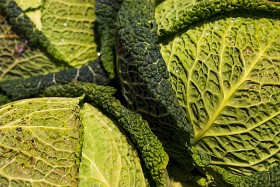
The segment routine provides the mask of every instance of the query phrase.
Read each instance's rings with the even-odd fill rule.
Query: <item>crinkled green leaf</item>
[[[2,81],[0,84],[0,91],[3,95],[3,97],[0,97],[0,105],[7,101],[7,99],[14,100],[36,97],[40,96],[44,91],[48,87],[52,85],[61,84],[66,84],[76,82],[90,82],[95,83],[101,85],[107,85],[109,81],[104,70],[101,65],[101,63],[98,59],[92,62],[87,65],[85,65],[80,68],[71,68],[55,73],[50,73],[45,75],[37,76],[33,76],[27,79],[21,79]],[[68,97],[69,93],[61,93],[61,97]]]
[[[79,98],[70,99],[60,98],[37,98],[18,101],[1,106],[0,111],[0,182],[1,186],[77,186],[78,182],[78,168],[76,160],[76,154],[79,149],[79,129],[80,125],[78,116],[79,114]]]
[[[152,178],[157,186],[164,186],[169,183],[168,175],[166,171],[166,167],[168,163],[169,159],[168,155],[163,148],[162,144],[149,128],[149,124],[138,114],[127,109],[121,105],[120,101],[116,99],[113,95],[116,91],[114,88],[107,86],[102,86],[93,84],[73,83],[75,84],[61,85],[54,85],[49,87],[45,90],[44,95],[49,96],[58,96],[65,95],[65,92],[69,96],[76,97],[85,94],[85,100],[92,102],[96,106],[102,107],[103,112],[109,114],[127,134],[131,139],[136,147],[139,151],[139,153],[142,158],[147,170],[150,172]]]
[[[83,135],[84,139],[83,144],[81,162],[79,173],[80,186],[105,186],[109,187],[128,186],[136,186],[134,187],[147,186],[145,180],[141,166],[139,157],[136,150],[124,134],[119,129],[111,119],[107,117],[97,109],[86,103],[81,110],[81,115],[82,123],[84,127],[84,131]]]
[[[175,24],[176,20],[180,19],[181,15],[184,10],[191,9],[196,2],[200,0],[176,0],[178,1],[170,0],[165,0],[156,7],[155,11],[156,21],[158,25],[158,29],[159,31],[166,30],[170,30],[174,29],[171,27]]]
[[[33,22],[36,26],[36,28],[42,32],[50,42],[50,43],[58,52],[61,59],[59,59],[65,61],[73,66],[80,66],[93,60],[97,57],[97,47],[95,43],[94,31],[93,27],[96,19],[94,6],[95,0],[84,1],[76,0],[52,0],[38,1],[35,9],[29,9],[26,7],[32,8],[33,4],[28,1],[23,3],[19,0],[16,0],[19,6],[24,10],[26,14]]]
[[[11,27],[3,16],[0,16],[0,80],[7,79],[21,78],[45,74],[51,72],[55,72],[63,69],[63,64],[59,65],[52,60],[47,56],[39,49],[30,49],[29,45],[25,39],[12,31]]]
[[[238,10],[252,11],[250,10],[262,11],[275,12],[279,14],[280,10],[280,6],[279,2],[271,0],[176,0],[178,1],[170,0],[166,0],[157,6],[156,11],[156,18],[158,25],[159,23],[158,33],[161,37],[167,34],[175,34],[183,29],[188,27],[194,22],[209,18],[214,15],[221,14],[231,11],[240,9]]]
[[[257,171],[266,171],[279,164],[280,152],[279,142],[280,122],[280,86],[279,82],[280,76],[279,72],[280,52],[280,19],[278,15],[251,12],[234,12],[205,21],[199,23],[177,34],[169,40],[162,44],[161,52],[167,64],[172,84],[181,105],[185,110],[188,118],[194,129],[194,149],[206,154],[210,157],[209,164],[221,167],[238,176],[250,175]],[[235,182],[233,177],[227,177],[227,181]],[[220,170],[225,178],[225,172]]]
[[[124,0],[118,14],[117,25],[118,29],[116,42],[117,50],[116,68],[118,73],[118,77],[124,98],[127,102],[129,108],[139,113],[148,122],[151,129],[159,139],[166,151],[170,155],[190,169],[192,168],[190,154],[189,155],[187,146],[192,135],[192,130],[191,126],[186,120],[184,111],[179,104],[171,84],[168,80],[168,74],[166,66],[160,52],[160,48],[158,44],[157,27],[154,16],[154,1],[148,0]]]
[[[96,0],[95,6],[96,8],[96,13],[98,25],[98,30],[100,38],[100,51],[101,59],[103,63],[105,69],[108,73],[110,78],[111,79],[115,78],[115,43],[116,41],[115,36],[117,29],[116,25],[115,25],[117,18],[117,14],[123,0]]]

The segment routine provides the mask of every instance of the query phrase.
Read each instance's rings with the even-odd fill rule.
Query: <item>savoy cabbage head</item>
[[[82,107],[78,106],[80,98],[40,98],[38,99],[30,99],[18,101],[2,106],[0,111],[1,115],[1,135],[1,167],[0,182],[2,186],[92,186],[96,185],[107,186],[119,186],[120,184],[128,186],[146,186],[146,182],[137,152],[130,142],[117,127],[114,122],[104,115],[97,109],[87,103]],[[81,119],[79,121],[79,112]]]
[[[192,155],[193,161],[199,170],[207,176],[213,176],[212,185],[222,186],[226,185],[245,186],[263,185],[268,186],[279,185],[277,169],[279,165],[279,96],[278,91],[279,83],[280,21],[279,16],[280,4],[271,1],[173,1],[166,0],[158,4],[155,9],[147,10],[151,15],[145,15],[143,21],[136,18],[143,13],[126,11],[131,4],[142,10],[146,7],[146,3],[124,2],[122,8],[125,15],[119,21],[118,40],[120,47],[118,66],[123,92],[132,108],[139,112],[149,120],[152,128],[162,141],[170,155],[183,165],[188,159],[187,168],[191,162],[188,155]],[[183,110],[186,122],[177,116],[182,116],[181,110],[177,108],[177,101]],[[128,14],[138,21],[133,22]],[[164,72],[169,72],[168,81]],[[263,181],[269,175],[270,180]],[[135,36],[131,41],[129,36]],[[158,42],[161,48],[156,47]],[[145,35],[140,32],[150,33]]]
[[[160,143],[149,128],[146,122],[140,116],[126,109],[111,95],[114,91],[112,88],[92,85],[77,85],[49,87],[44,94],[53,96],[61,94],[63,89],[75,96],[88,92],[86,97],[67,98],[63,97],[47,97],[21,100],[0,106],[0,137],[1,141],[0,146],[1,153],[0,164],[0,181],[2,186],[143,186],[152,185],[163,186],[168,183],[168,177],[165,172],[168,161],[168,157]],[[92,98],[92,104],[85,103],[86,99],[90,102]]]
[[[280,2],[271,0],[102,0],[72,1],[40,0],[36,1],[0,0],[0,32],[3,36],[0,40],[2,45],[0,57],[0,103],[26,98],[42,96],[60,96],[66,105],[59,105],[56,111],[68,107],[71,100],[76,101],[75,107],[78,125],[75,132],[78,136],[73,139],[75,147],[69,151],[76,160],[74,169],[64,175],[68,177],[67,184],[91,186],[101,183],[108,186],[143,186],[147,185],[168,186],[184,185],[215,186],[280,186],[279,174],[280,160],[279,135],[280,129],[279,106],[280,16]],[[115,95],[120,101],[114,98],[112,88],[83,83],[89,82],[116,87],[118,91]],[[5,172],[0,178],[12,185],[13,178]],[[42,113],[42,123],[47,125],[49,115]],[[171,179],[170,183],[166,169],[168,158],[164,150],[166,150],[171,159],[167,168]],[[9,163],[17,162],[18,157],[11,155]],[[60,132],[55,139],[71,136]],[[16,152],[22,152],[23,144],[19,144]],[[128,106],[134,113],[122,106],[120,102]],[[35,100],[48,102],[50,100],[43,98]],[[49,129],[43,125],[38,129]],[[43,176],[48,175],[39,169]],[[83,65],[78,69],[70,68]],[[11,103],[3,106],[11,106],[15,104]],[[15,128],[10,133],[17,133]],[[45,133],[42,137],[50,138]],[[14,143],[16,136],[11,136]],[[118,124],[122,128],[118,132]]]
[[[280,26],[279,7],[274,9],[276,13],[269,9],[271,4],[262,3],[268,7],[265,11],[243,10],[230,11],[193,24],[178,32],[167,40],[162,39],[161,52],[165,61],[170,75],[169,79],[181,105],[185,110],[188,121],[192,125],[194,133],[192,144],[193,157],[197,164],[203,167],[208,167],[219,173],[230,183],[240,183],[244,176],[249,176],[257,172],[266,171],[275,166],[279,165],[279,157],[280,153],[279,144],[279,118],[279,106],[280,96],[278,92],[279,87],[280,39]],[[165,15],[170,15],[175,9],[168,9],[171,2],[166,1],[157,8],[156,17],[159,23],[162,23],[161,27],[165,26]],[[194,6],[208,7],[200,3],[195,4],[187,4],[190,12]],[[173,6],[179,6],[175,2]],[[188,13],[187,9],[183,10]]]

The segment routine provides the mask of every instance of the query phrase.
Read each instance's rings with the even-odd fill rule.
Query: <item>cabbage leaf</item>
[[[79,186],[105,186],[109,187],[128,186],[138,186],[136,187],[146,186],[146,180],[144,176],[137,151],[127,138],[114,122],[100,111],[89,104],[85,104],[81,111],[81,119],[84,127],[83,140],[83,149],[81,158],[81,162],[79,174],[79,179],[80,181]]]
[[[130,141],[122,130],[108,117],[99,110],[86,103],[81,107],[81,97],[75,98],[47,97],[22,100],[17,101],[1,106],[0,111],[0,184],[4,186],[111,186],[147,186],[147,181],[144,175],[137,150]]]
[[[43,51],[38,48],[31,48],[28,42],[24,37],[17,34],[13,31],[11,25],[7,22],[6,17],[0,15],[0,81],[9,79],[22,78],[39,75],[46,74],[52,72],[56,72],[65,68],[65,64],[61,63],[58,63],[52,59],[49,58]]]
[[[46,89],[43,95],[48,96],[57,96],[66,95],[72,97],[76,97],[81,95],[85,95],[85,100],[91,103],[95,106],[100,107],[105,114],[109,114],[112,119],[117,122],[120,127],[125,131],[127,136],[130,137],[133,143],[139,152],[139,153],[142,158],[143,164],[149,173],[152,179],[156,184],[158,186],[163,186],[169,183],[169,178],[166,169],[167,163],[168,165],[169,158],[163,147],[161,143],[151,130],[147,121],[143,120],[142,116],[125,108],[113,95],[116,91],[115,89],[109,86],[103,86],[97,85],[90,83],[72,83],[74,84],[60,85],[54,85],[47,88]]]
[[[18,101],[1,106],[0,113],[0,182],[1,186],[74,186],[78,184],[78,170],[76,153],[79,151],[79,129],[80,125],[79,118],[79,109],[78,105],[80,98],[71,99],[59,98],[38,98]]]
[[[249,176],[256,172],[266,171],[279,164],[280,152],[279,144],[280,138],[279,134],[280,130],[279,80],[280,44],[280,19],[278,15],[264,12],[246,12],[236,11],[211,18],[190,26],[161,43],[161,52],[166,63],[170,75],[169,79],[182,107],[183,107],[194,130],[194,135],[192,149],[196,160],[198,164],[204,166],[208,165],[223,176],[230,184],[242,181],[241,177]]]
[[[80,66],[89,62],[96,59],[97,55],[97,47],[95,42],[93,25],[96,19],[94,6],[95,0],[86,1],[74,0],[65,0],[61,1],[55,0],[46,0],[41,8],[42,14],[42,27],[41,31],[51,42],[57,50],[61,52],[64,61],[68,62],[71,66]]]
[[[56,59],[67,63],[72,66],[78,67],[97,58],[97,47],[95,41],[94,30],[94,26],[96,18],[95,13],[94,0],[87,1],[71,0],[54,0],[36,1],[34,4],[29,1],[13,0],[9,0],[8,2],[4,1],[0,1],[0,6],[17,29],[24,32],[24,34],[32,40],[37,42],[51,55]]]

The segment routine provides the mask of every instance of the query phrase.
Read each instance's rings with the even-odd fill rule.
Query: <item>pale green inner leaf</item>
[[[76,152],[79,145],[79,130],[80,124],[78,119],[79,111],[78,103],[80,99],[48,98],[37,98],[18,101],[1,106],[0,113],[0,184],[3,186],[78,186],[78,167],[76,164]]]
[[[45,0],[41,5],[39,9],[27,9],[25,12],[30,18],[41,32],[43,33],[62,56],[63,60],[73,66],[77,67],[87,63],[97,58],[97,47],[95,42],[94,31],[94,24],[96,20],[95,9],[94,4],[96,0],[79,1],[81,0]],[[30,4],[27,0],[26,4],[19,4],[20,6],[25,8],[28,6],[33,7],[32,3]]]
[[[120,131],[113,121],[99,111],[99,110],[86,103],[81,111],[81,117],[84,128],[84,134],[83,149],[79,174],[80,183],[79,186],[101,186],[107,187],[130,186],[146,186],[145,180],[137,152],[125,135]]]
[[[63,65],[59,65],[51,61],[41,50],[37,49],[32,49],[28,46],[28,42],[24,39],[19,37],[14,31],[13,33],[11,26],[9,25],[4,17],[0,15],[0,80],[7,79],[23,78],[33,76],[45,74],[52,72],[56,72],[60,70],[64,69]]]
[[[255,171],[267,170],[278,163],[280,158],[280,150],[279,146],[280,136],[280,65],[280,19],[264,17],[256,17],[252,14],[245,14],[240,17],[231,15],[215,18],[209,21],[199,23],[185,31],[176,35],[173,39],[161,44],[161,52],[170,72],[170,79],[177,96],[188,117],[194,129],[195,148],[211,156],[211,164],[225,166],[238,173],[249,174]]]
[[[35,9],[39,8],[42,4],[42,1],[44,0],[15,0],[15,1],[21,8],[21,9],[25,11],[29,9]]]
[[[40,30],[42,29],[41,15],[41,11],[40,9],[42,5],[42,0],[15,0],[16,3],[20,6],[23,11],[26,11],[26,15],[33,21],[39,31]]]

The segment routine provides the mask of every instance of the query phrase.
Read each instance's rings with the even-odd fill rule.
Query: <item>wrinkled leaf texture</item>
[[[95,13],[95,8],[94,6],[95,0],[84,1],[76,0],[46,0],[41,8],[41,12],[42,16],[41,18],[42,26],[41,32],[48,38],[53,46],[60,52],[63,57],[63,60],[67,62],[73,66],[80,66],[89,62],[96,59],[97,55],[97,47],[95,43],[94,33],[94,29],[93,29],[96,18]]]
[[[143,187],[147,185],[136,149],[119,129],[114,122],[100,111],[89,104],[85,104],[81,112],[81,117],[84,128],[83,139],[84,137],[79,177],[80,178],[80,182],[79,186],[102,186],[106,187],[131,186]]]
[[[279,163],[280,151],[279,145],[280,119],[280,86],[279,82],[280,76],[279,64],[280,60],[280,21],[279,16],[268,15],[262,12],[240,12],[236,11],[199,22],[179,32],[161,43],[161,52],[166,63],[170,74],[170,80],[182,107],[184,108],[188,118],[194,129],[194,140],[193,148],[207,154],[211,159],[209,164],[222,167],[238,175],[250,175],[254,172],[267,170]]]
[[[78,103],[80,99],[78,98],[73,99],[57,98],[38,98],[18,101],[1,106],[0,113],[0,182],[1,186],[77,186],[78,182],[78,172],[76,152],[79,150],[79,131],[80,123],[78,119],[79,111]]]
[[[10,0],[2,3],[3,8],[15,25],[26,34],[27,37],[37,42],[51,55],[57,60],[67,62],[70,66],[79,67],[97,58],[97,47],[95,42],[94,29],[95,20],[96,20],[94,4],[95,0],[86,1],[72,0],[49,0],[32,2],[28,1]],[[17,21],[18,17],[20,19],[18,24]]]
[[[30,48],[28,41],[22,36],[20,36],[13,31],[11,27],[8,23],[5,17],[0,15],[0,80],[14,79],[18,78],[22,78],[39,75],[46,74],[52,72],[56,72],[65,68],[63,64],[59,64],[52,60],[43,52],[39,49]]]
[[[147,185],[138,154],[135,148],[132,144],[114,122],[97,109],[89,104],[84,104],[82,108],[79,107],[81,98],[40,98],[21,100],[10,103],[2,106],[0,110],[0,182],[1,186],[106,186],[145,186]]]

